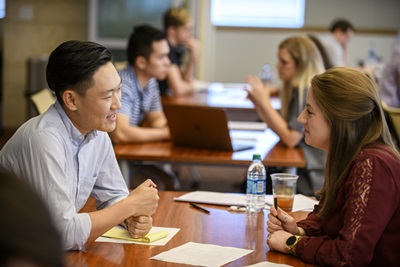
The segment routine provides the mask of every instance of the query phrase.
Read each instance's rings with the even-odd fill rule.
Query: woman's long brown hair
[[[311,82],[311,87],[316,101],[324,114],[331,128],[331,134],[327,162],[325,172],[325,183],[319,194],[324,198],[318,215],[322,218],[326,217],[332,210],[339,189],[344,183],[349,171],[351,165],[358,153],[366,146],[374,142],[378,142],[385,145],[389,148],[399,157],[399,154],[393,141],[388,128],[381,105],[381,101],[377,90],[374,83],[364,74],[352,68],[340,67],[333,68],[320,75],[316,75]]]

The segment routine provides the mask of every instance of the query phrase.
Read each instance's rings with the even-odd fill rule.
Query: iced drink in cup
[[[275,174],[271,174],[272,186],[273,190],[274,204],[275,208],[279,207],[286,212],[291,212],[293,208],[294,196],[296,192],[296,187],[298,175],[285,173],[277,173]]]

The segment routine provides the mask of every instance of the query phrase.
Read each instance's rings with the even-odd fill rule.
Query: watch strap
[[[288,253],[292,255],[297,256],[295,251],[296,245],[302,238],[302,236],[294,235],[288,238],[288,239],[286,242],[285,247]],[[294,242],[291,240],[289,240],[290,239],[295,239]],[[289,241],[291,242],[288,242]]]

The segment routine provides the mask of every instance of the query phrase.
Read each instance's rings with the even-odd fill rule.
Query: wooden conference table
[[[235,152],[220,150],[215,150],[200,148],[176,146],[171,142],[130,143],[114,145],[114,151],[124,178],[129,188],[131,179],[129,162],[136,162],[140,164],[150,164],[171,163],[177,165],[191,165],[238,166],[245,168],[250,164],[253,154],[260,154],[263,158],[263,165],[268,166],[293,167],[304,168],[306,164],[303,152],[300,148],[295,148],[289,149],[280,142],[271,144],[268,136],[265,138],[259,138],[254,148],[242,151]],[[171,174],[171,180],[165,181],[168,185],[168,189],[180,190],[180,183],[178,178]],[[194,186],[201,181],[200,174],[191,166],[190,170],[193,178]],[[270,134],[275,134],[271,131]]]
[[[202,149],[191,147],[185,147],[175,146],[170,142],[155,142],[141,143],[119,144],[114,146],[114,150],[122,171],[127,183],[129,183],[129,161],[159,163],[167,163],[191,165],[197,165],[201,164],[212,165],[237,166],[248,166],[252,158],[252,154],[262,154],[264,166],[292,167],[303,168],[307,165],[302,150],[299,148],[290,149],[278,142],[275,146],[276,135],[272,131],[264,138],[260,138],[255,145],[254,149],[249,149],[245,151],[234,152],[219,150]],[[247,92],[243,89],[245,85],[238,83],[229,84],[213,83],[205,89],[198,90],[194,93],[186,96],[176,97],[163,97],[162,101],[164,105],[204,105],[214,107],[220,107],[232,112],[229,120],[258,118],[251,101],[247,99]],[[280,100],[276,97],[273,99],[275,108],[280,109]],[[270,142],[274,142],[272,146]]]
[[[125,244],[94,242],[81,251],[65,252],[66,267],[81,266],[89,267],[94,266],[110,267],[123,266],[139,266],[143,267],[150,266],[189,266],[181,264],[171,263],[149,259],[160,253],[190,242],[236,247],[255,250],[253,252],[226,265],[228,267],[249,265],[264,261],[279,263],[302,267],[315,265],[307,264],[292,256],[276,252],[271,252],[266,244],[267,234],[265,228],[267,217],[267,210],[255,217],[247,217],[245,213],[234,213],[227,211],[227,207],[207,205],[201,205],[210,210],[210,215],[206,214],[190,207],[188,203],[180,202],[174,202],[172,198],[184,194],[184,192],[164,191],[159,191],[160,200],[157,211],[153,217],[153,226],[180,228],[179,232],[164,246],[153,246],[130,244]],[[87,212],[96,209],[92,198],[81,211]],[[306,212],[292,213],[297,220],[304,219]]]
[[[148,161],[165,163],[190,164],[203,164],[216,165],[239,166],[246,166],[250,163],[252,154],[258,151],[258,148],[263,145],[262,142],[257,143],[255,148],[244,151],[235,152],[220,150],[214,150],[190,147],[174,146],[172,142],[150,142],[146,143],[134,143],[114,145],[114,150],[118,160],[143,161]],[[265,166],[297,167],[301,168],[305,167],[306,162],[302,150],[299,148],[290,149],[279,142],[273,146],[265,156],[263,162]]]
[[[268,140],[257,144],[255,148],[247,151],[250,156],[246,159],[238,154],[243,154],[245,153],[216,150],[202,149],[187,147],[179,147],[175,146],[170,142],[158,142],[122,144],[115,145],[114,148],[118,160],[147,161],[168,162],[172,163],[195,164],[247,165],[251,159],[252,153],[261,153],[260,146],[268,145]],[[173,97],[163,96],[162,101],[163,105],[201,105],[213,107],[219,107],[242,113],[246,111],[255,113],[254,106],[251,101],[247,99],[247,92],[244,90],[245,84],[241,83],[212,83],[201,86],[194,93],[183,96]],[[298,167],[305,167],[305,161],[303,153],[300,148],[290,149],[279,143],[266,153],[262,153],[265,157],[263,163],[267,166]],[[278,97],[273,97],[271,100],[276,109],[280,109],[280,101]]]
[[[203,105],[213,107],[225,108],[227,114],[228,120],[257,120],[258,116],[251,101],[247,97],[247,93],[244,89],[247,85],[243,83],[212,83],[199,86],[194,93],[182,96],[163,96],[162,101],[163,105]],[[279,96],[271,96],[271,103],[274,108],[279,110],[281,107],[281,102]]]

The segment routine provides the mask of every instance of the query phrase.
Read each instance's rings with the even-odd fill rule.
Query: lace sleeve
[[[305,261],[314,263],[325,266],[363,266],[368,264],[371,260],[374,254],[374,250],[396,208],[398,201],[389,202],[388,199],[397,199],[398,195],[392,173],[383,161],[376,157],[362,154],[358,156],[343,187],[339,192],[332,214],[323,221],[321,228],[321,236],[303,238],[296,247],[296,253]]]
[[[305,230],[306,236],[320,236],[321,234],[321,221],[319,217],[317,215],[319,211],[319,205],[316,205],[313,211],[308,214],[307,218],[297,223],[297,226],[302,228]]]

